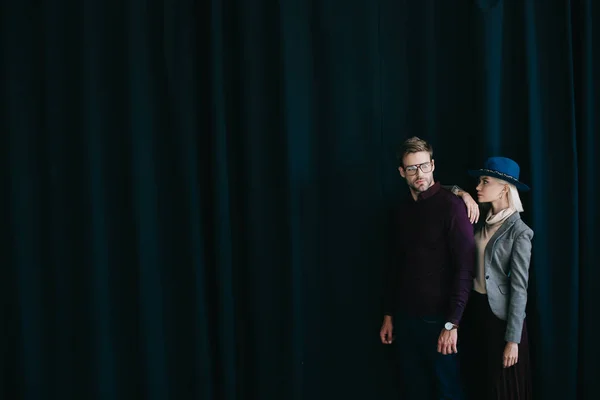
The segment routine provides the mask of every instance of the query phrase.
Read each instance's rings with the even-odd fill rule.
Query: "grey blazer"
[[[505,334],[505,341],[510,342],[520,343],[527,301],[527,293],[533,232],[521,219],[519,213],[516,212],[507,219],[490,239],[486,247],[484,255],[484,266],[486,289],[490,308],[497,317],[508,322]],[[477,228],[481,229],[482,225]]]

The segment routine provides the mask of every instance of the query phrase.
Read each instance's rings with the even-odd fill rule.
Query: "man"
[[[424,140],[414,137],[405,141],[399,153],[399,173],[406,181],[410,190],[410,196],[397,208],[393,221],[394,239],[392,244],[394,256],[387,273],[384,301],[384,319],[380,333],[381,343],[390,344],[395,340],[402,376],[405,399],[463,399],[457,360],[459,325],[473,284],[475,253],[473,229],[462,201],[433,179],[435,167],[432,147]]]

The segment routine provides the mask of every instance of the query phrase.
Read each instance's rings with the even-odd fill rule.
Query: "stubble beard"
[[[424,183],[420,185],[412,184],[410,186],[412,192],[413,190],[413,193],[418,194],[422,193],[426,191],[431,187],[433,183],[433,179],[431,178],[421,178],[424,182]]]

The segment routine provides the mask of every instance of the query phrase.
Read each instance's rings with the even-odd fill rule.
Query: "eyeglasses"
[[[424,163],[408,166],[404,168],[406,174],[411,176],[416,174],[418,169],[419,169],[424,173],[426,173],[431,172],[432,168],[432,161]]]

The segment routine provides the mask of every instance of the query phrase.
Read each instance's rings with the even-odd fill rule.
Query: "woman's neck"
[[[501,211],[508,208],[509,204],[508,199],[504,198],[491,202],[492,214],[495,215],[499,213]]]

